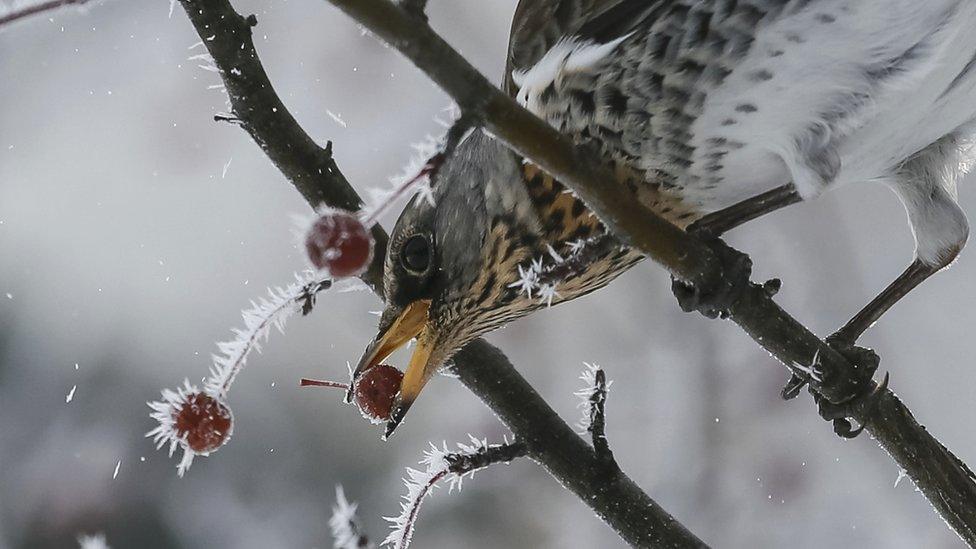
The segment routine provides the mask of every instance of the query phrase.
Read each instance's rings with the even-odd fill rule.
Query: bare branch
[[[13,9],[4,13],[0,13],[0,27],[28,17],[74,5],[79,6],[87,3],[91,0],[50,0],[48,1],[30,4],[18,9]]]
[[[306,133],[287,109],[271,85],[254,46],[251,29],[258,22],[255,16],[241,17],[226,0],[180,0],[182,5],[213,60],[226,89],[233,113],[220,118],[241,125],[275,165],[314,209],[323,204],[349,211],[358,211],[364,204],[335,164],[330,143],[322,148]],[[362,279],[377,291],[382,278],[383,254],[375,254],[369,269]],[[373,226],[372,232],[377,250],[386,249],[387,236],[380,226]]]
[[[618,238],[667,268],[677,278],[700,287],[713,287],[722,283],[723,272],[714,247],[668,223],[639,204],[588,149],[578,146],[523,108],[487,80],[428,26],[420,23],[388,0],[329,0],[333,4],[405,55],[456,101],[464,111],[483,117],[486,129],[576,192]],[[885,389],[871,407],[856,406],[855,416],[909,476],[949,525],[967,542],[976,546],[976,483],[970,470],[915,420],[906,406],[889,390]],[[802,376],[815,355],[824,374],[823,381],[813,380],[811,387],[832,402],[848,402],[861,391],[852,374],[856,369],[841,355],[779,307],[765,287],[749,282],[737,296],[730,309],[730,318],[796,375]]]

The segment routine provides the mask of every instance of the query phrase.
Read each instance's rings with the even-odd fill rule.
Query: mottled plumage
[[[918,243],[916,263],[854,320],[853,337],[916,284],[955,258],[969,236],[967,219],[956,203],[956,183],[974,159],[969,147],[976,125],[976,3],[966,0],[523,0],[515,11],[504,88],[521,103],[577,142],[593,145],[640,202],[680,226],[770,190],[791,184],[805,200],[849,182],[880,181],[892,186],[906,206]],[[470,339],[544,305],[519,289],[520,267],[571,250],[575,242],[602,233],[602,226],[561,185],[489,138],[478,133],[460,146],[434,188],[435,206],[417,198],[405,210],[392,234],[385,281],[389,306],[381,321],[380,335],[364,356],[361,369],[381,358],[391,341],[417,336],[420,349],[409,367],[394,428],[432,371]],[[611,245],[578,276],[559,285],[554,303],[598,289],[640,259],[635,253]],[[409,273],[400,264],[404,243],[417,234],[425,235],[431,251],[429,272]]]

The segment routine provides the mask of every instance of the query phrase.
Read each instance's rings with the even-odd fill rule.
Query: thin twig
[[[19,9],[14,9],[4,14],[0,15],[0,27],[28,17],[46,12],[57,10],[72,5],[81,5],[89,2],[91,0],[49,0],[49,1],[28,5]]]
[[[594,385],[590,400],[590,422],[588,430],[591,434],[592,442],[595,451],[600,460],[608,464],[616,464],[605,433],[606,420],[605,413],[605,405],[607,397],[607,384],[604,370],[597,368],[594,374]]]
[[[432,444],[421,462],[425,467],[424,471],[407,468],[408,478],[404,479],[408,490],[401,504],[401,512],[398,516],[385,518],[393,525],[393,530],[384,541],[385,545],[391,545],[398,549],[405,549],[409,546],[415,527],[421,505],[426,497],[441,480],[449,479],[451,490],[460,489],[463,479],[494,464],[509,463],[528,454],[528,447],[523,443],[518,441],[490,446],[486,441],[472,437],[471,444],[458,444],[459,450],[455,452],[448,452],[445,445],[443,451]]]
[[[256,16],[243,17],[234,10],[228,0],[182,0],[181,4],[210,55],[227,92],[232,111],[229,116],[245,130],[285,177],[293,184],[314,210],[323,204],[348,211],[359,211],[364,202],[350,185],[334,161],[330,142],[322,148],[304,130],[285,106],[270,82],[253,43],[251,28],[257,24]],[[376,253],[363,279],[375,291],[381,291],[384,254]],[[385,250],[388,236],[377,224],[371,230],[377,250]]]
[[[415,191],[420,184],[427,182],[426,192],[427,199],[433,202],[433,198],[429,191],[434,185],[441,169],[457,148],[474,130],[473,121],[470,117],[460,116],[451,126],[442,139],[436,143],[435,149],[414,174],[397,183],[393,189],[389,191],[383,199],[368,212],[363,220],[364,226],[371,227],[376,225],[381,217],[402,198]]]

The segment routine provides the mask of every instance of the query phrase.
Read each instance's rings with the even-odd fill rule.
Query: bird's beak
[[[417,343],[404,376],[399,393],[394,401],[391,417],[388,422],[384,438],[389,437],[401,422],[406,413],[438,366],[430,360],[434,345],[432,334],[428,324],[429,300],[419,300],[408,305],[385,330],[381,329],[375,340],[367,347],[354,373],[354,381],[364,371],[379,364],[392,353],[412,339],[416,337]],[[346,400],[351,401],[351,389]]]

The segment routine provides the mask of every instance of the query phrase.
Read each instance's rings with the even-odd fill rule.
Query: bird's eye
[[[422,274],[427,270],[431,262],[431,247],[428,240],[425,236],[417,234],[411,237],[405,242],[401,250],[401,262],[405,269],[410,272],[416,274]]]

